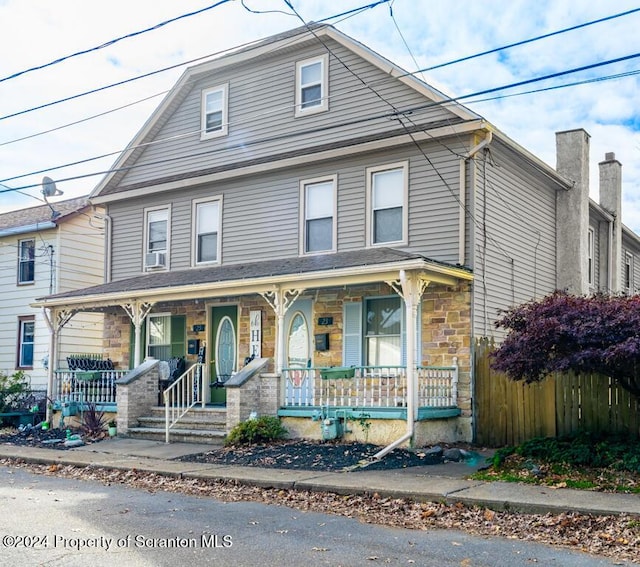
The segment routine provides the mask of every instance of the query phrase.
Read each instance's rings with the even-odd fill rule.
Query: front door
[[[226,392],[223,385],[235,371],[237,367],[237,306],[217,306],[211,308],[210,320],[211,333],[208,344],[213,346],[209,351],[209,367],[211,403],[222,405],[226,403]]]

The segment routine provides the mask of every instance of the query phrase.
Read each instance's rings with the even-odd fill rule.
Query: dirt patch
[[[351,443],[323,442],[304,440],[290,440],[275,443],[217,448],[208,452],[180,457],[179,461],[270,468],[328,471],[390,470],[441,464],[447,461],[447,453],[454,460],[466,460],[474,465],[483,457],[467,448],[449,453],[452,447],[441,445],[442,451],[432,448],[411,450],[402,448],[395,449],[380,460],[374,459],[374,455],[381,450],[381,446],[355,442]]]
[[[89,444],[98,442],[104,439],[107,435],[93,438],[89,438],[82,434],[81,429],[72,427],[63,429],[56,428],[43,430],[39,427],[29,427],[22,430],[11,428],[0,430],[0,443],[18,446],[25,446],[43,448],[58,450],[67,450],[71,448],[65,445],[64,442],[67,438],[67,431],[72,435],[80,435],[85,444]]]

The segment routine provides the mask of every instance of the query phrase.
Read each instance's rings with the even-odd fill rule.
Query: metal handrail
[[[199,403],[204,407],[205,403],[203,393],[203,387],[204,363],[196,363],[190,367],[167,388],[163,392],[163,397],[165,408],[165,442],[170,443],[170,430],[188,411]]]

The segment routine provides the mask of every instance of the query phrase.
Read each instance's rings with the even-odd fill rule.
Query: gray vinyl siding
[[[453,144],[453,152],[434,141],[421,145],[429,160],[414,145],[316,164],[256,175],[112,203],[108,212],[113,219],[114,235],[112,264],[114,280],[140,274],[142,267],[144,208],[171,205],[170,269],[190,268],[191,262],[191,226],[192,200],[207,197],[223,197],[222,230],[222,262],[226,264],[299,256],[299,217],[300,181],[336,174],[338,187],[337,250],[344,251],[362,248],[366,245],[366,168],[405,161],[409,161],[409,246],[396,247],[420,253],[432,259],[454,264],[458,261],[459,205],[458,152],[464,151],[459,141]]]
[[[285,152],[399,129],[400,123],[387,117],[393,108],[402,109],[423,106],[429,102],[424,96],[333,41],[327,41],[332,52],[329,56],[329,111],[298,118],[294,117],[295,85],[295,61],[325,54],[326,50],[315,42],[292,53],[273,55],[216,71],[214,75],[198,78],[177,108],[155,134],[155,140],[167,140],[149,145],[142,153],[133,169],[119,182],[123,186],[222,165],[226,163],[260,158]],[[201,90],[228,83],[229,135],[200,141]],[[408,125],[455,119],[454,115],[441,106],[435,105],[411,114]],[[376,90],[363,86],[363,82]]]
[[[632,285],[630,291],[633,294],[640,292],[640,243],[635,239],[629,238],[629,235],[623,233],[621,261],[621,281],[622,291],[625,291],[625,280],[626,258],[627,254],[631,254],[633,259],[632,264]]]
[[[600,248],[601,244],[600,223],[594,219],[590,219],[589,227],[593,232],[593,244],[594,248],[593,252],[594,274],[594,278],[590,285],[590,291],[593,292],[600,289],[601,279],[600,268],[601,252]],[[603,283],[606,285],[606,279]],[[606,258],[602,258],[604,262]]]
[[[486,183],[484,179],[482,156],[477,156],[476,194],[473,225],[475,244],[473,263],[474,273],[474,333],[478,336],[501,336],[502,332],[494,328],[494,323],[500,315],[500,311],[534,298],[539,298],[554,290],[556,282],[555,223],[555,185],[547,185],[523,166],[499,144],[492,144],[491,149],[491,158],[486,165]]]

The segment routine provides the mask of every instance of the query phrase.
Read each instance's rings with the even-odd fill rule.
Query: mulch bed
[[[380,460],[373,460],[373,455],[381,450],[380,446],[365,443],[323,442],[304,440],[290,440],[275,443],[219,448],[208,452],[180,457],[180,461],[214,464],[220,464],[269,468],[327,471],[357,470],[388,470],[440,464],[444,461],[441,456],[428,454],[425,450],[396,449]]]
[[[22,431],[12,428],[8,428],[0,431],[0,443],[21,446],[26,446],[51,449],[60,450],[67,450],[71,448],[64,445],[67,428],[63,429],[55,428],[44,430],[38,427],[32,427]],[[80,434],[85,444],[95,443],[102,440],[104,437],[90,439],[83,435],[80,428],[69,427],[70,434]]]

